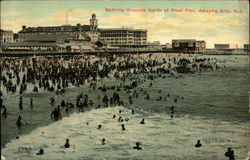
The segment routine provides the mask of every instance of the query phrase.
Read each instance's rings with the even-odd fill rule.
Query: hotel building
[[[147,30],[142,29],[122,28],[98,28],[98,20],[94,12],[89,20],[89,25],[82,25],[78,23],[74,26],[69,25],[55,26],[46,26],[30,27],[22,26],[22,30],[18,32],[18,34],[14,37],[19,37],[15,40],[17,43],[10,45],[5,45],[5,49],[9,49],[13,50],[17,49],[19,50],[23,49],[32,50],[41,50],[41,49],[50,51],[50,50],[54,51],[59,50],[63,51],[66,48],[74,48],[82,51],[82,49],[88,49],[89,51],[97,47],[99,47],[96,42],[100,42],[106,44],[108,48],[147,48]],[[12,42],[13,40],[13,31],[12,33]],[[8,42],[5,39],[4,42]]]
[[[92,42],[96,42],[99,38],[99,33],[97,30],[97,22],[96,15],[92,13],[92,17],[90,20],[90,25],[84,25],[78,24],[75,26],[68,25],[56,26],[36,27],[29,27],[23,26],[21,31],[17,32],[19,33],[19,42],[53,42],[62,43],[69,40],[70,39],[88,39]]]
[[[23,26],[22,30],[19,33],[19,42],[53,42],[62,43],[70,39],[78,39],[84,37],[87,39],[89,38],[91,42],[95,43],[99,40],[104,42],[111,46],[118,47],[136,48],[141,47],[146,47],[147,43],[147,30],[140,29],[124,28],[98,28],[98,20],[93,13],[91,19],[89,20],[90,24],[86,25],[77,24],[76,26],[67,25],[57,26],[35,27],[29,27]]]
[[[147,47],[147,30],[142,29],[124,28],[101,28],[99,29],[100,33],[100,40],[106,42],[108,45],[116,47],[125,48],[142,48]]]

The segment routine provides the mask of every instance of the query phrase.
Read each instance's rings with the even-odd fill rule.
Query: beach
[[[228,147],[233,148],[237,159],[243,159],[247,157],[247,153],[250,149],[250,132],[249,99],[248,90],[249,86],[248,69],[249,60],[247,56],[230,55],[226,56],[206,55],[190,55],[168,54],[157,54],[127,55],[123,57],[116,56],[105,58],[101,58],[93,56],[85,58],[76,56],[67,58],[60,57],[53,61],[53,57],[48,58],[47,62],[41,57],[36,57],[38,66],[49,65],[68,68],[78,68],[81,64],[86,62],[86,69],[93,75],[84,77],[84,84],[77,84],[78,80],[70,80],[71,73],[68,72],[69,86],[64,88],[63,93],[57,93],[41,87],[37,93],[33,91],[34,83],[28,82],[27,89],[21,94],[17,91],[13,93],[6,91],[6,87],[1,83],[2,100],[7,109],[7,117],[1,116],[1,144],[2,154],[8,159],[52,159],[108,159],[212,159],[227,159],[224,155]],[[92,105],[88,104],[85,108],[76,107],[76,98],[82,93],[83,98],[87,96],[88,102],[93,101]],[[56,121],[50,118],[52,110],[59,105],[61,110],[62,120]],[[190,60],[190,71],[182,68],[178,70],[180,59]],[[66,112],[65,107],[61,107],[63,101],[73,103],[75,107]],[[113,103],[110,99],[114,93],[118,93],[122,103]],[[16,126],[17,115],[21,115],[25,124],[20,127]],[[72,144],[70,148],[62,148],[67,137]],[[5,75],[14,69],[3,67],[1,74]],[[135,142],[140,142],[142,150],[134,150]],[[20,95],[22,95],[23,110],[18,109]],[[202,147],[198,148],[193,147],[197,140],[201,140]],[[46,152],[42,155],[36,155],[40,147]],[[13,64],[26,58],[12,58]],[[128,121],[118,122],[118,117],[128,118]],[[109,101],[105,104],[103,100],[105,95],[109,97]],[[50,97],[55,97],[55,104],[50,103]],[[106,145],[101,144],[101,138],[106,138]],[[26,67],[19,75],[27,74]],[[125,125],[126,131],[121,130],[121,124]],[[29,150],[22,150],[18,147],[32,148]],[[33,98],[33,107],[30,106],[30,98]],[[143,117],[146,124],[139,124]],[[102,124],[102,129],[97,129],[98,124]],[[119,78],[115,77],[115,71],[119,73]],[[96,66],[103,72],[96,72]],[[191,67],[195,62],[199,67]],[[208,68],[204,67],[201,63],[207,64]],[[133,108],[136,114],[130,113]],[[16,83],[16,77],[11,80]],[[173,114],[170,108],[174,106]],[[59,82],[55,82],[55,89]],[[29,67],[34,67],[32,62]],[[210,64],[213,69],[208,69]],[[148,63],[148,59],[153,60]],[[35,57],[29,57],[30,60]],[[35,84],[39,83],[38,79]],[[53,75],[49,78],[53,79]]]

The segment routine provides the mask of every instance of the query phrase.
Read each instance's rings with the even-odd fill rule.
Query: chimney
[[[26,29],[26,26],[24,24],[22,27],[22,30]]]

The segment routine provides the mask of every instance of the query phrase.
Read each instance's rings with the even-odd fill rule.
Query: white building
[[[9,30],[2,30],[1,28],[0,33],[0,43],[1,45],[6,44],[13,43],[13,31]]]
[[[143,48],[147,47],[147,30],[142,29],[124,28],[101,28],[99,29],[100,33],[100,40],[106,42],[108,45],[116,47],[127,48]]]

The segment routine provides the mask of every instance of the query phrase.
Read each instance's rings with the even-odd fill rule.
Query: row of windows
[[[133,37],[133,35],[108,35],[110,34],[102,35],[101,33],[101,37]]]
[[[128,45],[134,44],[138,44],[136,45],[141,44],[146,44],[146,42],[142,43],[132,43],[134,42],[124,43],[112,42],[108,44],[114,44],[123,45],[127,45],[130,44]]]
[[[135,39],[116,39],[110,38],[112,39],[105,38],[101,38],[101,40],[108,41],[135,41],[138,42],[145,41],[147,40]]]
[[[12,37],[14,35],[12,34],[1,34],[1,36],[6,37]]]
[[[105,31],[101,31],[101,34],[133,34],[133,32],[119,32]]]
[[[102,32],[101,30],[101,34],[116,34],[114,35],[118,34],[122,34],[121,35],[125,34],[129,34],[142,35],[147,35],[147,33],[142,33],[128,32],[112,32],[106,31],[108,32]]]
[[[29,31],[34,32],[46,32],[44,31],[48,32],[63,31],[72,31],[78,29],[76,28],[66,28],[60,27],[62,28],[56,27],[58,28],[42,28],[32,29]]]
[[[29,35],[51,35],[56,34],[57,35],[64,34],[68,34],[71,32],[62,32],[64,33],[60,32],[52,32],[54,33],[46,32],[27,32],[29,33],[24,33],[20,35],[26,35],[24,36]]]
[[[43,31],[50,31],[48,32],[53,31],[71,31],[72,29],[56,28],[51,28],[47,29],[45,28],[39,29],[41,28],[37,29],[32,29],[31,32],[35,32],[40,31],[40,32]]]
[[[205,44],[196,44],[196,46],[205,46]]]
[[[195,47],[198,48],[206,48],[204,47]]]
[[[88,32],[88,33],[97,35],[99,33],[95,32]]]
[[[12,37],[2,37],[2,39],[6,39],[11,40],[14,38]]]
[[[125,34],[113,33],[115,34],[107,33],[101,33],[103,32],[99,33],[103,36],[108,36],[106,35],[115,36],[113,35],[118,36],[139,36],[137,37],[143,36],[147,36],[147,34],[135,34],[131,33],[129,34]]]
[[[101,35],[101,37],[106,37],[111,38],[116,37],[120,38],[118,37],[123,38],[140,38],[138,39],[143,38],[147,38],[147,36],[128,36],[114,35]]]
[[[110,44],[135,44],[133,42],[129,42],[125,43],[126,42],[119,42],[121,43],[117,42],[110,42]]]
[[[4,38],[3,41],[5,43],[9,43],[13,41],[13,39],[11,38]]]
[[[9,39],[13,39],[13,36],[5,36],[2,38]]]
[[[132,40],[134,38],[102,38],[100,39],[109,40]]]
[[[62,32],[64,33],[60,32],[55,32],[51,33],[47,32],[33,32],[29,33],[25,33],[20,36],[34,35],[57,35],[66,34],[70,34],[70,32]],[[90,32],[88,33],[98,35],[98,33],[96,32]]]

